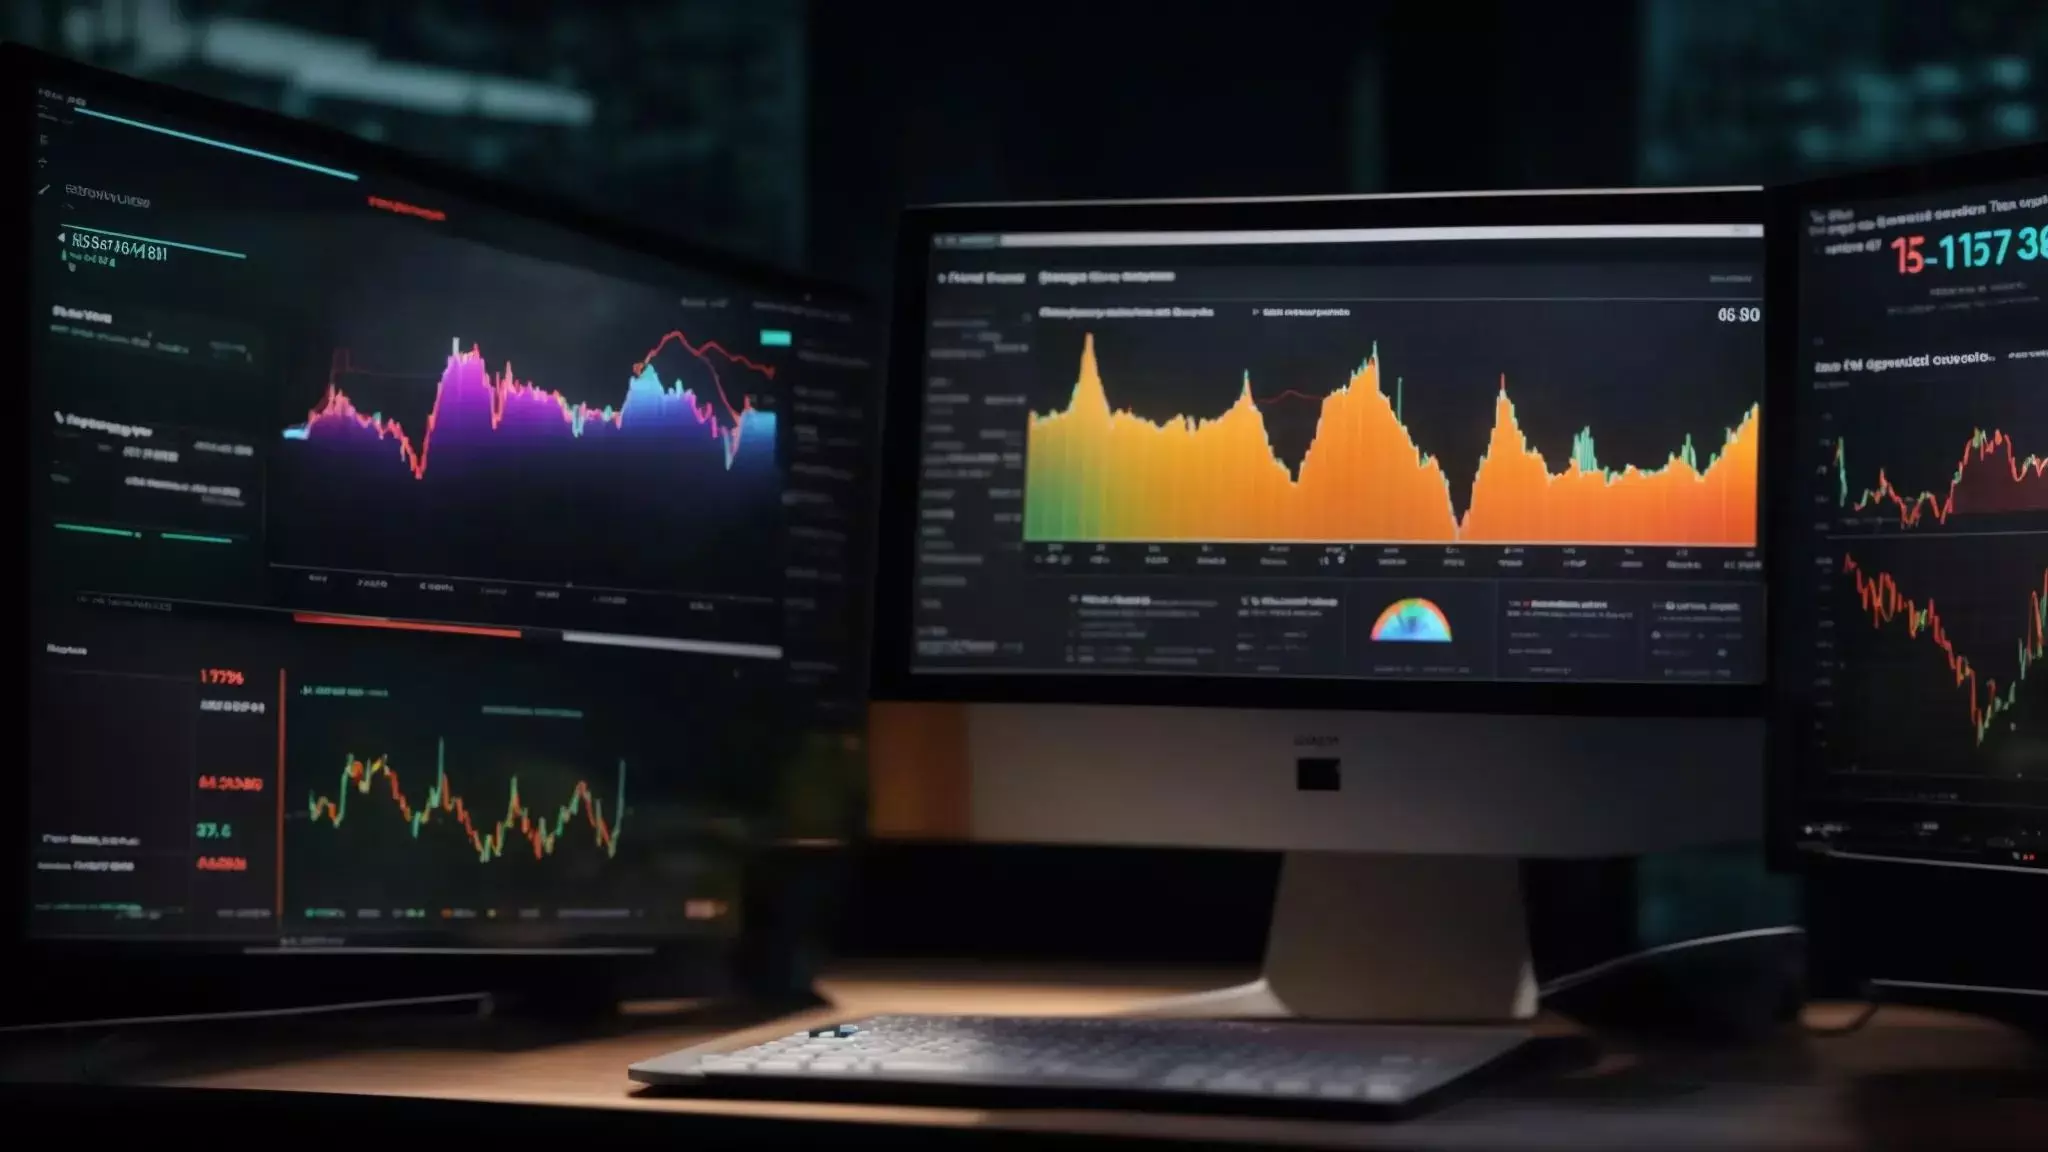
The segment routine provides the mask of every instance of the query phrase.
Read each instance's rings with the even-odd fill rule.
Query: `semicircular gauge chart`
[[[1383,610],[1372,628],[1371,639],[1375,642],[1448,643],[1452,640],[1451,626],[1445,613],[1432,601],[1417,596],[1396,601]]]

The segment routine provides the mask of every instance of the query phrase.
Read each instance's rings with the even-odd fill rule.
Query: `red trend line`
[[[2041,590],[2030,593],[2029,629],[2018,645],[2018,671],[2013,683],[2002,690],[1994,679],[1981,678],[1969,658],[1956,650],[1948,637],[1934,601],[1930,598],[1922,605],[1903,595],[1890,573],[1867,575],[1853,557],[1844,555],[1843,571],[1853,577],[1862,610],[1871,617],[1872,627],[1878,629],[1903,616],[1909,637],[1926,636],[1942,653],[1957,687],[1967,688],[1970,698],[1970,719],[1977,743],[1982,743],[1996,718],[2013,706],[2019,683],[2024,681],[2033,666],[2048,649],[2048,571],[2044,571]]]
[[[723,390],[722,381],[708,359],[708,353],[715,351],[733,364],[758,373],[772,382],[775,375],[775,366],[762,364],[728,350],[714,340],[708,340],[700,345],[692,345],[684,333],[671,329],[635,364],[633,374],[637,377],[670,342],[677,344],[703,363],[710,372],[721,402],[730,418],[737,421],[742,411],[733,406]],[[746,407],[752,407],[750,398],[742,397]]]
[[[1925,515],[1932,515],[1937,523],[1943,523],[1958,510],[1958,497],[1972,473],[1972,464],[1986,463],[2002,453],[2006,464],[2006,477],[2017,488],[2048,480],[2048,460],[2035,456],[2019,457],[2012,438],[2002,431],[1977,430],[1966,443],[1945,491],[1938,495],[1931,490],[1907,495],[1894,486],[1885,469],[1880,468],[1875,486],[1861,493],[1850,506],[1861,513],[1882,502],[1895,506],[1902,527],[1915,528]],[[2003,512],[2048,509],[2048,483],[2041,483],[2040,490],[2032,493],[1977,493],[1989,506],[1960,508],[1964,512]],[[1846,448],[1842,441],[1836,441],[1835,466],[1841,476],[1842,498],[1848,498],[1845,460]],[[1978,500],[1965,500],[1964,505],[1978,504]]]
[[[448,374],[458,360],[483,360],[480,346],[474,345],[466,352],[458,350],[441,376],[417,448],[399,421],[358,411],[342,386],[342,377],[350,375],[395,375],[390,373],[372,373],[354,366],[350,349],[337,349],[331,358],[328,384],[321,405],[308,413],[307,429],[318,419],[346,415],[362,426],[396,438],[404,461],[416,480],[425,478],[431,445],[448,389]],[[593,419],[623,426],[624,406],[596,409],[534,383],[517,379],[509,360],[497,375],[479,362],[490,397],[490,425],[495,432],[501,425],[510,398],[532,394],[553,400],[579,436],[585,423]],[[725,392],[722,381],[708,354],[713,352],[772,381],[776,369],[731,352],[713,340],[694,346],[681,331],[670,330],[633,367],[636,380],[661,351],[674,342],[702,362],[711,375],[718,400],[734,427],[734,439],[728,447],[728,460],[737,449],[739,430],[745,413],[752,411],[752,397],[743,394],[741,404],[736,408]],[[698,410],[699,420],[713,418],[707,406]]]

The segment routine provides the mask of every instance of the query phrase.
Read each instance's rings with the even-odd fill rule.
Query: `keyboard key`
[[[1132,1065],[1079,1065],[1069,1068],[1065,1075],[1076,1079],[1111,1082],[1137,1080],[1141,1075],[1141,1069]]]
[[[883,1072],[922,1075],[953,1075],[964,1074],[974,1070],[967,1062],[920,1059],[884,1059],[878,1062],[878,1069]]]
[[[1384,1077],[1376,1077],[1366,1081],[1363,1087],[1365,1099],[1373,1101],[1391,1101],[1403,1099],[1406,1080]]]

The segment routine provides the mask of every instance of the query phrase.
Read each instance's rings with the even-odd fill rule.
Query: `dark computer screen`
[[[912,672],[1372,678],[1409,681],[1757,684],[1763,669],[1758,450],[1763,356],[1760,224],[1676,215],[1656,222],[1147,231],[1134,207],[1132,229],[937,231],[925,254],[916,519],[906,651]],[[1436,204],[1437,217],[1500,218],[1483,197]],[[1578,217],[1600,220],[1596,196],[1579,198]],[[1354,221],[1389,209],[1354,204]]]
[[[850,316],[779,279],[692,265],[501,209],[271,122],[212,115],[63,72],[21,98],[33,104],[29,284],[35,726],[27,794],[29,931],[35,935],[341,946],[404,944],[544,945],[723,931],[736,921],[737,848],[764,800],[764,766],[786,743],[789,607],[782,596],[792,514],[785,510],[789,397],[809,397],[803,459],[821,450],[817,424],[865,362],[850,346]],[[810,659],[813,686],[846,661]]]
[[[2041,389],[2048,376],[2048,179],[1889,196],[1799,199],[1797,339],[1787,472],[1803,479],[1784,520],[1783,602],[1776,645],[1797,841],[1811,848],[2009,867],[2039,867],[2048,844],[2048,711],[2034,682],[2048,636],[2048,410]]]

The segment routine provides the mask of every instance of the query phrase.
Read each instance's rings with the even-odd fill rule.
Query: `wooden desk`
[[[1638,1051],[1610,1042],[1597,1066],[1574,1073],[1501,1085],[1406,1123],[1382,1125],[1110,1111],[986,1110],[724,1101],[646,1095],[626,1081],[625,1066],[636,1059],[715,1038],[715,1029],[678,1026],[519,1051],[468,1051],[413,1047],[283,1059],[254,1055],[230,1069],[147,1078],[153,1085],[282,1093],[337,1093],[451,1102],[565,1106],[600,1110],[624,1124],[630,1112],[696,1117],[730,1138],[750,1118],[785,1141],[791,1122],[821,1122],[886,1146],[926,1145],[948,1133],[978,1145],[1032,1135],[1111,1139],[1125,1137],[1282,1146],[1455,1149],[1848,1148],[1893,1147],[2048,1149],[2048,1084],[2039,1053],[2019,1034],[1974,1018],[1889,1006],[1862,1033],[1834,1040],[1789,1033],[1770,1044],[1737,1050]],[[1243,973],[1070,975],[983,970],[922,977],[900,968],[849,972],[822,985],[836,1007],[782,1019],[757,1030],[772,1035],[828,1019],[875,1012],[1110,1013],[1150,998],[1242,980]],[[579,1132],[609,1123],[588,1113]]]

